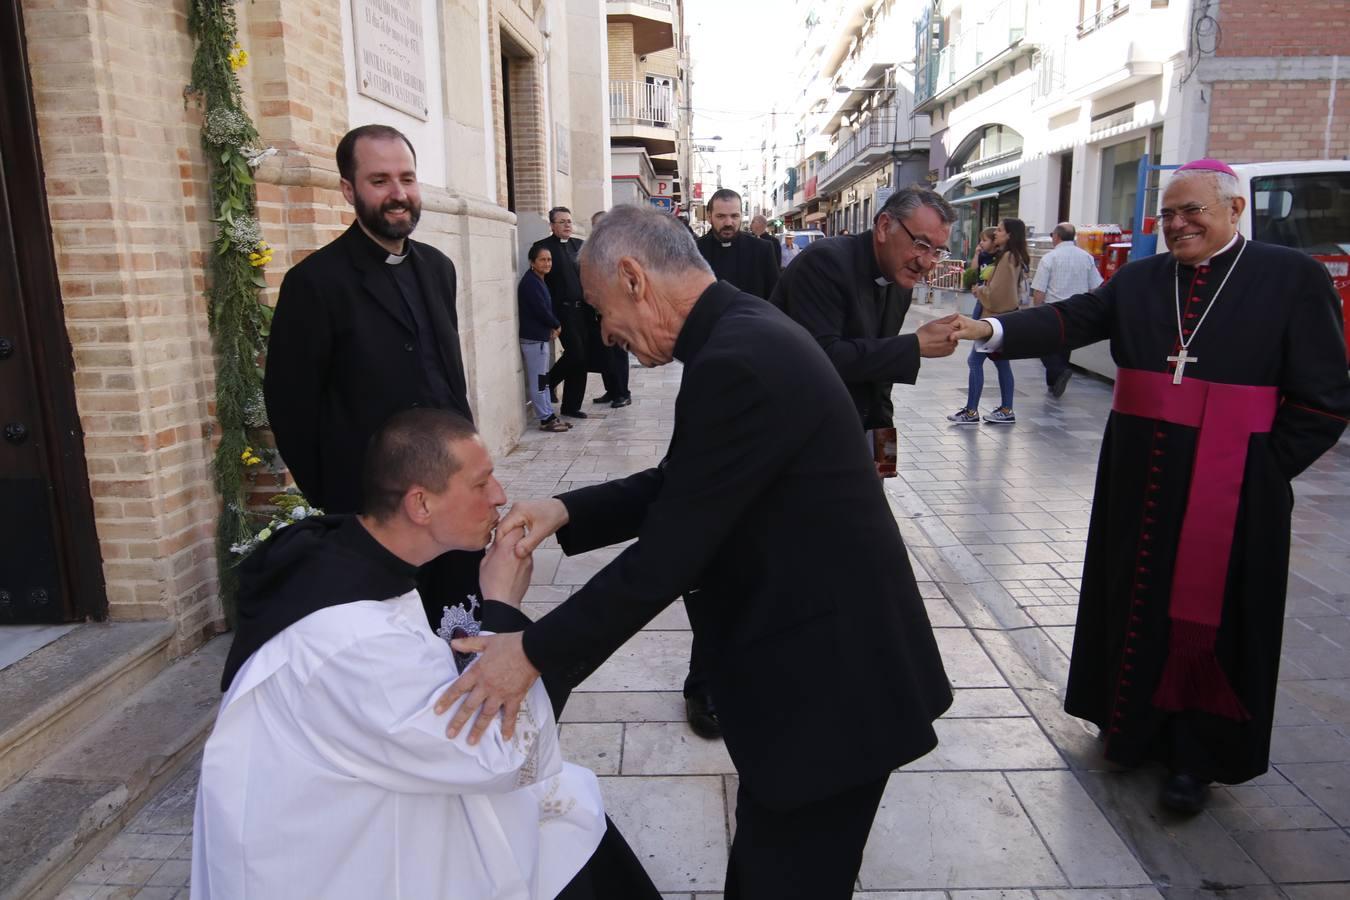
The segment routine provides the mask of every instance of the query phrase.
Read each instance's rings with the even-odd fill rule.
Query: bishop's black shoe
[[[1203,810],[1209,795],[1209,782],[1196,776],[1185,773],[1171,773],[1163,784],[1159,797],[1162,807],[1179,814],[1193,816]]]
[[[571,418],[584,419],[589,418],[588,414],[579,409],[574,411],[562,410],[561,415],[565,417]]]
[[[599,397],[592,398],[592,402],[597,405],[611,403],[618,399],[614,395],[607,391]]]
[[[1049,390],[1052,396],[1059,399],[1064,393],[1068,383],[1073,374],[1072,370],[1066,368],[1055,380],[1053,384],[1049,385]]]
[[[630,396],[626,396],[622,397],[619,397],[613,400],[610,404],[611,408],[617,409],[629,406],[632,404],[632,400]]]
[[[710,696],[703,692],[699,692],[686,698],[686,710],[687,720],[691,728],[697,735],[706,739],[716,739],[722,737],[722,732],[716,709]]]

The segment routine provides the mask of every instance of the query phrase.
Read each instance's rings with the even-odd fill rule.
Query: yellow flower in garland
[[[247,65],[249,60],[249,54],[239,46],[236,42],[228,56],[229,62],[233,71],[237,71]]]
[[[262,463],[263,459],[255,453],[251,447],[246,447],[239,457],[246,467],[254,466]]]
[[[264,241],[260,241],[256,246],[255,250],[249,253],[248,258],[252,267],[261,267],[266,265],[272,261],[273,256],[273,252],[269,245]]]

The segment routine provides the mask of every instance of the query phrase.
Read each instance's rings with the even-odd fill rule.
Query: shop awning
[[[1004,186],[997,188],[980,191],[947,201],[954,206],[974,203],[984,199],[994,198],[1011,189],[1015,186]]]
[[[810,223],[823,220],[827,217],[827,213],[818,211],[810,213],[803,217],[803,223]]]

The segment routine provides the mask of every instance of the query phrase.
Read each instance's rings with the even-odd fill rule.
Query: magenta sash
[[[1155,707],[1171,711],[1198,709],[1241,721],[1250,718],[1218,663],[1214,648],[1221,615],[1250,435],[1270,432],[1280,398],[1277,387],[1220,384],[1189,377],[1173,385],[1173,375],[1121,368],[1117,374],[1112,408],[1117,413],[1198,428],[1199,437],[1175,561],[1169,604],[1171,631],[1166,664],[1153,700]]]

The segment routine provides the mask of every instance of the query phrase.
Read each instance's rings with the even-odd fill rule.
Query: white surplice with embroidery
[[[444,736],[449,716],[433,714],[434,701],[456,676],[448,645],[430,631],[417,593],[389,600],[348,603],[315,612],[267,642],[241,667],[224,699],[204,756],[194,824],[191,895],[194,900],[266,900],[284,898],[439,900],[543,900],[554,897],[591,857],[605,829],[602,798],[593,772],[561,761],[551,705],[540,681],[531,688],[512,740],[503,740],[498,720],[475,746]]]

